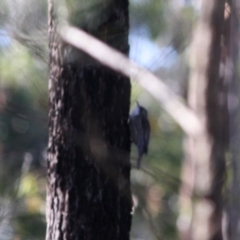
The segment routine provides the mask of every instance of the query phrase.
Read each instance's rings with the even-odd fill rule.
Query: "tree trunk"
[[[228,22],[228,29],[229,41],[227,45],[227,70],[228,74],[227,78],[229,82],[229,100],[228,107],[229,105],[230,128],[230,150],[232,173],[232,181],[229,194],[227,195],[229,201],[228,212],[229,226],[228,230],[228,234],[229,240],[236,240],[240,239],[240,177],[240,150],[239,146],[240,140],[239,117],[239,75],[238,71],[239,47],[239,19],[238,12],[240,1],[232,1],[228,0],[229,4],[230,14]]]
[[[131,223],[131,212],[132,204],[130,186],[130,135],[128,121],[130,101],[130,80],[99,64],[94,60],[77,50],[62,42],[57,34],[56,12],[53,0],[49,0],[49,24],[50,66],[49,97],[50,101],[49,110],[49,137],[47,170],[48,176],[47,199],[47,229],[46,240],[52,240],[63,239],[67,240],[88,239],[108,240],[117,239],[128,240],[129,236]],[[83,27],[87,31],[93,34],[124,53],[128,54],[128,0],[110,0],[102,3],[96,18],[91,20],[97,23],[94,25],[74,20],[75,25]],[[73,16],[78,16],[76,9]]]
[[[223,76],[220,76],[220,63],[224,48],[222,46],[224,19],[224,12],[225,0],[204,0],[202,4],[202,11],[198,25],[193,40],[192,65],[189,88],[189,105],[195,112],[201,121],[205,129],[204,133],[194,137],[188,137],[186,143],[186,159],[183,171],[182,202],[182,210],[178,221],[180,232],[182,239],[201,240],[222,240],[222,234],[221,226],[222,222],[222,189],[224,180],[225,168],[225,156],[228,139],[227,91],[226,84]],[[184,195],[188,186],[187,179],[193,180],[193,184],[190,184],[190,194]]]

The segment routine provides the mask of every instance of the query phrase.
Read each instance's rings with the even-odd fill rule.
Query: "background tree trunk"
[[[184,167],[183,171],[182,202],[182,208],[179,220],[180,231],[182,239],[205,240],[222,240],[222,234],[221,226],[222,222],[222,190],[225,172],[225,155],[227,147],[228,135],[227,89],[224,76],[221,73],[220,65],[224,52],[224,13],[225,1],[211,0],[213,1],[204,0],[202,4],[202,11],[199,22],[197,26],[193,41],[192,62],[192,68],[190,76],[189,95],[189,104],[201,120],[206,129],[204,133],[194,138],[189,136],[186,142],[186,161],[185,163],[188,167]],[[187,189],[186,181],[190,178],[193,182],[192,188],[187,198],[184,198],[184,190]],[[184,225],[184,219],[188,219],[187,225]],[[192,168],[192,173],[188,170],[189,166]],[[187,201],[188,197],[192,199]]]
[[[107,68],[102,66],[92,59],[81,52],[61,42],[57,34],[57,23],[53,0],[49,0],[50,73],[49,90],[50,97],[49,120],[48,168],[47,209],[47,240],[65,239],[69,240],[84,239],[129,239],[131,220],[131,210],[132,204],[130,188],[130,162],[129,158],[130,148],[130,138],[128,122],[130,99],[130,82],[128,78],[122,76]],[[90,21],[96,21],[95,26],[84,22],[77,23],[76,18],[72,22],[97,36],[124,53],[128,53],[128,0],[114,0],[103,2],[96,18]],[[76,10],[73,16],[78,16]]]
[[[231,186],[229,190],[231,192],[227,196],[229,201],[228,210],[228,215],[229,223],[228,234],[229,240],[235,240],[240,239],[240,177],[240,151],[239,146],[240,140],[239,117],[239,75],[238,71],[239,57],[239,12],[238,14],[239,6],[239,1],[229,1],[229,11],[230,15],[228,21],[228,29],[229,41],[227,45],[227,67],[226,65],[228,76],[227,74],[227,79],[229,83],[229,100],[228,107],[229,105],[230,128],[230,150],[232,173],[232,181]]]

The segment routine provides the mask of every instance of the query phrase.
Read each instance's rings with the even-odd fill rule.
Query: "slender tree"
[[[226,51],[227,73],[227,79],[229,83],[229,100],[228,107],[229,105],[230,128],[230,150],[232,173],[232,181],[230,191],[227,196],[229,201],[228,209],[228,218],[229,222],[228,237],[229,240],[236,240],[240,238],[240,231],[239,227],[240,221],[240,179],[240,156],[239,141],[240,137],[239,120],[239,76],[238,72],[239,56],[239,18],[238,14],[239,4],[240,4],[239,0],[228,0],[228,23],[226,27],[228,39]]]
[[[81,52],[61,41],[57,32],[59,28],[57,18],[57,9],[53,0],[49,0],[49,35],[50,57],[49,104],[49,135],[47,173],[48,177],[47,198],[47,229],[46,240],[70,239],[110,239],[129,239],[131,220],[131,212],[132,204],[130,186],[130,162],[129,158],[130,146],[130,139],[128,119],[130,100],[130,83],[129,79],[99,64],[94,60]],[[76,26],[82,28],[124,53],[128,53],[128,0],[90,1],[81,1],[76,5],[66,5],[70,14],[69,21]],[[94,4],[87,8],[89,3]]]
[[[201,121],[205,129],[202,133],[194,137],[188,137],[186,143],[186,159],[183,170],[182,205],[179,221],[179,225],[182,239],[207,240],[222,240],[222,209],[223,205],[222,192],[225,170],[225,155],[228,144],[228,121],[227,98],[227,89],[224,77],[222,73],[224,69],[220,66],[224,65],[224,20],[225,0],[218,1],[214,0],[209,1],[204,0],[202,4],[202,10],[199,22],[193,39],[192,68],[190,76],[189,93],[189,104]],[[186,192],[190,181],[190,191]]]

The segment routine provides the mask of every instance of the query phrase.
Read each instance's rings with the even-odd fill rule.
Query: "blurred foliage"
[[[172,46],[177,50],[175,51],[181,52],[189,45],[191,38],[192,28],[194,24],[195,18],[195,13],[192,7],[186,7],[179,11],[177,16],[175,16],[175,19],[168,25],[170,30],[172,34],[171,38],[171,42]]]
[[[150,0],[142,1],[132,0],[134,1],[130,1],[130,7],[132,10],[133,17],[132,18],[134,27],[141,27],[142,25],[147,26],[150,30],[151,35],[154,39],[155,38],[166,29],[166,23],[165,19],[167,12],[166,4],[167,6],[167,1],[157,0]]]
[[[40,1],[36,0],[28,1],[1,0],[0,5],[0,158],[0,240],[8,240],[12,239],[27,240],[43,239],[45,234],[45,160],[47,141],[47,86],[48,72],[47,61],[48,57],[47,44],[47,8],[46,1]],[[179,174],[183,156],[182,147],[182,132],[170,117],[163,111],[159,107],[152,97],[137,84],[132,81],[131,109],[135,106],[136,100],[148,110],[152,130],[149,150],[149,154],[143,158],[142,170],[135,169],[137,151],[132,145],[131,161],[133,167],[131,176],[133,199],[135,204],[131,236],[135,239],[177,239],[176,220],[178,213],[178,191],[180,184]],[[177,56],[170,68],[161,67],[156,71],[176,93],[185,93],[187,70],[188,63],[185,50],[190,40],[192,28],[196,17],[195,9],[190,6],[179,5],[177,0],[130,0],[131,31],[139,31],[143,27],[147,29],[149,40],[160,46],[172,47],[172,52],[177,52]],[[78,20],[82,21],[84,15],[85,24],[92,24],[95,28],[97,23],[89,20],[93,15],[97,15],[96,1],[81,1],[87,4],[81,13],[85,12]],[[72,7],[73,12],[77,10],[73,0],[65,2]],[[166,56],[160,56],[155,61],[164,60]],[[94,2],[95,6],[91,13],[91,6]]]
[[[45,190],[46,186],[45,173],[45,164],[44,153],[46,148],[47,138],[47,82],[48,74],[46,57],[47,35],[44,31],[47,29],[46,8],[42,1],[33,1],[29,6],[29,2],[5,0],[0,2],[0,9],[5,11],[0,11],[0,113],[0,226],[0,240],[9,240],[14,239],[23,240],[36,240],[45,238]]]

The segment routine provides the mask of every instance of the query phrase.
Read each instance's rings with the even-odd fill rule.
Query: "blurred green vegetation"
[[[20,2],[14,4],[13,1],[5,0],[0,2],[0,8],[7,10],[0,13],[0,28],[1,32],[0,37],[0,240],[33,240],[44,239],[45,235],[45,203],[46,187],[45,164],[44,154],[46,150],[47,138],[47,104],[48,100],[47,89],[48,69],[46,59],[39,57],[45,55],[44,49],[36,48],[36,39],[31,37],[37,32],[46,35],[39,26],[44,25],[43,19],[40,15],[46,7],[39,0],[37,5],[19,6]],[[41,42],[44,37],[38,38],[39,46],[46,46],[47,42]],[[37,54],[37,49],[43,52],[43,54]]]
[[[0,240],[32,240],[43,239],[45,234],[45,191],[46,187],[45,172],[45,163],[47,140],[47,82],[48,78],[47,53],[46,47],[47,43],[47,20],[46,3],[34,0],[31,4],[26,1],[21,1],[15,6],[13,0],[5,0],[0,3],[0,8],[7,10],[0,13],[0,30],[6,31],[6,37],[10,39],[7,45],[1,44],[2,35],[0,35]],[[136,100],[148,110],[151,127],[151,136],[149,154],[143,158],[142,169],[138,171],[135,167],[137,153],[136,148],[132,146],[131,160],[133,168],[131,176],[133,197],[135,206],[133,216],[132,232],[131,233],[132,239],[177,239],[176,222],[178,211],[178,191],[180,184],[180,170],[183,157],[182,146],[183,135],[181,130],[167,114],[161,109],[154,99],[132,80],[132,88],[131,109],[135,106]],[[189,42],[192,28],[196,15],[193,8],[189,6],[174,5],[174,1],[152,0],[131,0],[130,5],[131,31],[137,30],[143,26],[147,28],[150,34],[150,39],[161,47],[165,46],[170,47],[178,54],[170,70],[161,67],[156,71],[176,93],[185,93],[187,70],[188,63],[185,50]],[[20,2],[24,5],[20,7]]]

